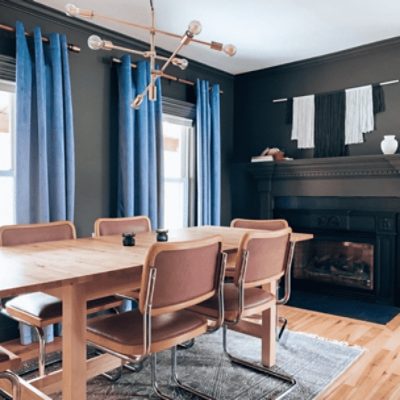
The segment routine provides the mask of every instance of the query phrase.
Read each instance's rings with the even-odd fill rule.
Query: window
[[[15,84],[12,82],[0,80],[0,199],[0,226],[15,223],[15,156],[14,152],[15,130]]]
[[[193,225],[193,213],[194,207],[193,202],[194,178],[194,156],[192,158],[194,141],[194,134],[193,121],[185,118],[177,117],[164,114],[163,119],[164,151],[164,173],[165,195],[164,199],[165,221],[165,227],[169,229],[180,228]]]

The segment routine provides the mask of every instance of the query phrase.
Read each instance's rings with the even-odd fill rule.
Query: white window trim
[[[9,92],[13,94],[13,103],[11,118],[11,130],[12,138],[11,136],[12,154],[12,162],[11,169],[7,170],[0,170],[0,177],[10,177],[14,178],[14,199],[15,201],[16,197],[16,139],[15,135],[16,131],[16,82],[9,81],[5,80],[0,80],[0,90],[3,91]],[[13,210],[14,210],[13,221],[16,221],[16,205],[14,201],[14,205]]]
[[[185,127],[187,131],[184,137],[183,145],[181,151],[185,153],[185,157],[183,157],[184,163],[182,163],[182,170],[181,172],[182,178],[172,178],[164,177],[165,182],[176,182],[183,183],[184,187],[184,201],[187,206],[183,217],[185,226],[193,226],[195,221],[194,211],[195,209],[194,199],[195,189],[195,161],[194,157],[195,153],[194,148],[195,139],[194,124],[194,120],[168,114],[163,114],[163,122],[167,122]]]

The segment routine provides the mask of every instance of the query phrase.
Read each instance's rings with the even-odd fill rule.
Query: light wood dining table
[[[62,370],[37,379],[33,383],[35,387],[48,394],[53,393],[62,388],[63,400],[86,400],[86,383],[88,378],[118,366],[119,360],[110,355],[101,355],[98,360],[87,360],[86,345],[86,304],[88,300],[140,288],[141,268],[149,248],[156,240],[156,233],[143,233],[136,235],[136,245],[132,247],[123,247],[120,236],[106,236],[99,238],[84,238],[0,248],[0,298],[38,291],[45,292],[61,299],[63,303]],[[237,250],[240,239],[249,229],[204,226],[171,231],[169,235],[169,241],[178,241],[198,239],[213,235],[220,235],[223,245],[223,250],[229,253]],[[271,314],[258,328],[248,325],[239,326],[238,330],[259,336],[262,340],[262,362],[269,366],[273,365],[275,358],[275,314]],[[290,239],[294,242],[312,239],[312,235],[293,233]],[[36,393],[30,394],[25,390],[22,398],[31,400],[42,398]]]

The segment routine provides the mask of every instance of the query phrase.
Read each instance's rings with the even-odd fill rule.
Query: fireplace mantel
[[[251,164],[250,169],[256,178],[262,178],[268,176],[273,176],[273,179],[293,179],[298,178],[302,179],[329,178],[349,178],[389,176],[396,176],[400,177],[400,153],[393,155],[380,155],[358,156],[323,158],[291,160],[287,160],[276,162],[264,162]]]
[[[273,201],[275,197],[286,196],[301,196],[324,197],[328,196],[345,197],[391,197],[400,198],[400,154],[393,155],[377,155],[306,159],[288,161],[253,163],[247,168],[256,181],[260,200],[260,218],[270,218],[273,214]]]

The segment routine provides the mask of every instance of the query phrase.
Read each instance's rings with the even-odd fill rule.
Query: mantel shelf
[[[369,177],[400,177],[400,154],[392,155],[379,155],[357,156],[289,160],[274,162],[266,162],[252,163],[249,167],[250,171],[256,179],[262,179],[269,178],[274,180],[289,179],[305,179],[322,178],[345,179]]]

